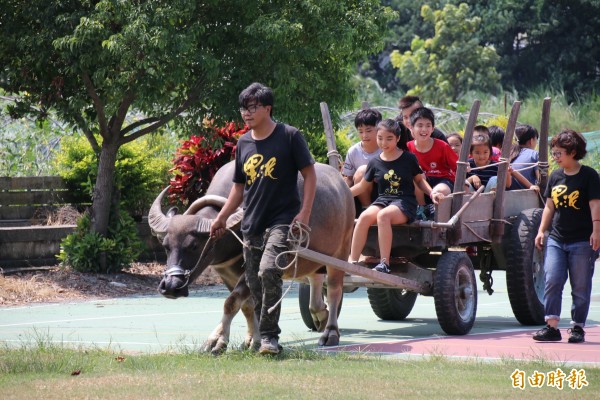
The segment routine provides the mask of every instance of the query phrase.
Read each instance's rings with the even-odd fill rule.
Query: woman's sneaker
[[[570,336],[568,340],[569,343],[580,343],[585,342],[585,332],[582,327],[576,325],[571,329],[568,330],[568,333],[570,333]]]
[[[538,331],[533,335],[533,339],[537,341],[561,341],[562,337],[559,329],[552,327],[548,325],[547,326]]]

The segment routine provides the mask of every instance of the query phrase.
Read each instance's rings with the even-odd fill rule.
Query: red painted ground
[[[387,354],[426,355],[443,355],[449,357],[463,357],[485,359],[506,359],[537,360],[541,359],[572,364],[590,363],[600,365],[600,326],[589,326],[585,328],[586,334],[586,343],[572,344],[567,342],[568,338],[567,329],[561,328],[562,342],[536,342],[530,337],[538,328],[517,331],[485,334],[474,334],[463,336],[450,336],[426,338],[410,340],[348,345],[328,348],[324,351],[369,352]]]

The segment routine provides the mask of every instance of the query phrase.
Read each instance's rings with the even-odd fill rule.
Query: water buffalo
[[[221,277],[231,293],[225,301],[222,319],[205,343],[204,350],[217,353],[225,350],[228,345],[231,321],[241,307],[249,328],[243,345],[248,346],[261,344],[257,321],[253,311],[254,305],[243,275],[242,245],[230,232],[218,240],[211,239],[208,246],[210,224],[224,204],[231,188],[234,164],[230,162],[218,171],[204,196],[194,202],[183,215],[164,214],[160,205],[166,189],[155,200],[150,210],[148,220],[152,230],[161,240],[167,252],[166,270],[158,291],[167,298],[175,298],[188,295],[187,282],[191,282],[210,265]],[[310,221],[310,249],[345,261],[349,254],[354,221],[354,204],[350,191],[337,170],[325,164],[316,164],[317,188]],[[300,259],[297,271],[291,266],[284,271],[284,280],[295,277],[307,277],[311,285],[310,303],[309,308],[316,328],[323,333],[319,340],[319,345],[332,346],[339,344],[338,311],[342,296],[343,272],[314,262]],[[227,225],[241,238],[240,223],[243,211],[239,210],[228,219]],[[322,295],[326,269],[328,310]],[[299,189],[302,190],[302,178],[299,173]],[[193,274],[185,275],[188,270],[193,270]]]

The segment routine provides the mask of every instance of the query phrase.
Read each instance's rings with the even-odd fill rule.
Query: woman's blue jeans
[[[571,325],[576,325],[584,327],[589,312],[594,264],[599,252],[593,250],[588,242],[564,243],[548,237],[547,241],[544,267],[545,275],[545,320],[553,319],[560,320],[562,297],[563,289],[568,276],[569,277],[572,290]]]

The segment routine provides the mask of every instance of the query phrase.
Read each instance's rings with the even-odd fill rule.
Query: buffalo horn
[[[226,222],[226,229],[232,229],[238,225],[241,221],[243,217],[243,209],[239,206],[233,214],[229,216]],[[200,233],[210,233],[210,228],[214,220],[210,219],[203,218],[198,221],[197,231]]]
[[[192,215],[196,213],[201,209],[207,206],[214,206],[220,209],[223,207],[227,199],[224,197],[216,195],[206,195],[194,201],[184,213],[183,215]]]
[[[170,219],[162,212],[161,205],[162,198],[163,198],[169,187],[166,187],[157,197],[154,201],[149,211],[148,217],[148,221],[150,228],[155,236],[162,235],[166,233],[169,225]]]

